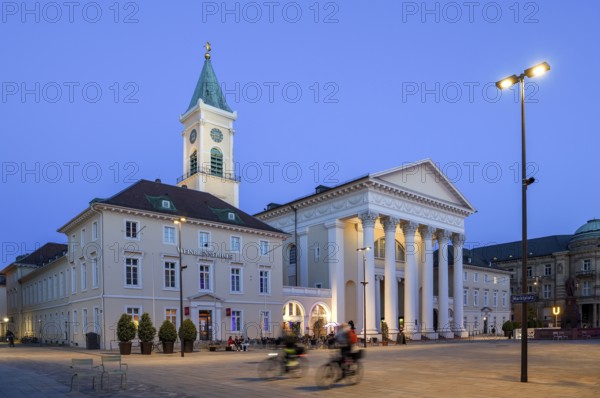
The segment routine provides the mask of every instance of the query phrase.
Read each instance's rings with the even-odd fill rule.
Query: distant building
[[[600,220],[592,219],[577,229],[573,235],[555,235],[528,240],[527,292],[538,294],[538,302],[528,305],[530,310],[529,318],[544,326],[555,326],[558,320],[558,326],[567,327],[600,327],[600,277],[598,273],[600,254]],[[510,272],[511,289],[512,293],[521,293],[523,285],[522,270],[522,250],[521,241],[513,242],[476,248],[472,250],[474,256]],[[567,283],[571,277],[574,282],[573,295],[577,305],[578,313],[568,316],[566,307],[567,293]],[[521,305],[514,305],[513,310],[513,318],[517,321],[521,320]],[[560,314],[556,317],[552,311],[553,306],[560,308]]]

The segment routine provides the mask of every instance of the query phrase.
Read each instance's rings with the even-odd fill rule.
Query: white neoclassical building
[[[464,220],[475,211],[473,207],[431,160],[427,159],[364,177],[333,187],[318,186],[314,194],[283,204],[270,203],[266,210],[256,215],[261,220],[290,234],[284,245],[284,288],[289,305],[284,314],[305,322],[304,329],[312,329],[313,309],[324,307],[330,322],[346,322],[351,319],[371,336],[380,336],[380,319],[384,319],[388,324],[392,338],[401,329],[409,333],[413,339],[458,336],[467,335],[463,326],[463,274],[462,249],[465,237]],[[454,245],[456,255],[453,259],[454,272],[450,273],[448,262],[448,247]],[[434,275],[434,255],[438,256],[437,275]],[[363,315],[363,302],[366,302],[366,321]],[[321,289],[331,289],[328,297]],[[439,283],[434,291],[434,281],[437,277]]]

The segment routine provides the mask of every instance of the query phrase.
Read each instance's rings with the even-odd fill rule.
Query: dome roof
[[[600,219],[592,219],[585,224],[578,228],[573,237],[570,241],[598,238],[600,237]]]

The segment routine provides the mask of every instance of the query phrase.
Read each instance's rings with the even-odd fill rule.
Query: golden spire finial
[[[204,47],[205,47],[206,50],[205,57],[206,60],[210,60],[211,54],[210,56],[211,47],[210,43],[207,41]]]

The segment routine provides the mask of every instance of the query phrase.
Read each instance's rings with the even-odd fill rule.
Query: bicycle
[[[303,347],[297,347],[296,355],[285,355],[281,353],[269,353],[267,358],[260,362],[258,366],[258,372],[260,378],[267,379],[272,379],[286,374],[296,378],[302,377],[308,371],[308,362]]]
[[[324,388],[328,388],[336,382],[340,381],[345,379],[349,384],[358,384],[362,379],[364,371],[362,363],[360,361],[364,355],[362,350],[356,351],[358,352],[349,353],[346,357],[342,358],[338,355],[331,358],[329,362],[318,368],[316,374],[316,382],[319,387]]]
[[[162,352],[162,342],[160,341],[154,341],[152,347],[152,351],[158,352]]]

